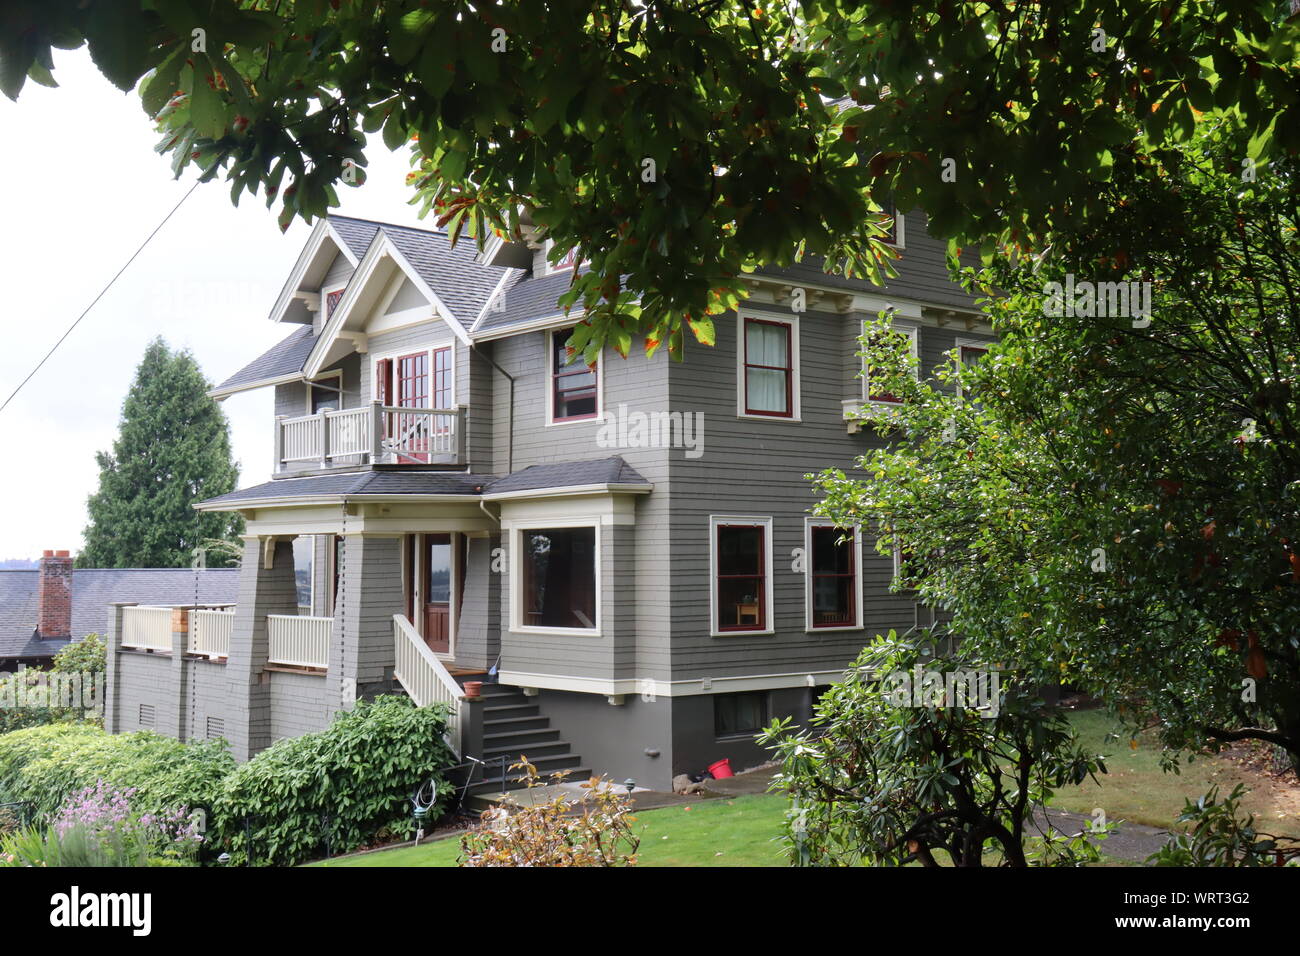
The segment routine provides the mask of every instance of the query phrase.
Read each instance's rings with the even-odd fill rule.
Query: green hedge
[[[225,779],[236,767],[224,741],[197,741],[187,744],[149,732],[112,735],[86,723],[58,723],[19,730],[0,736],[0,802],[28,801],[41,816],[56,811],[68,796],[102,779],[118,787],[137,790],[132,806],[146,813],[214,802]]]
[[[226,781],[214,810],[222,846],[237,864],[250,860],[244,825],[245,816],[251,817],[252,861],[259,864],[292,865],[322,854],[327,835],[335,853],[353,849],[377,838],[410,833],[411,821],[410,797],[415,786],[456,762],[444,739],[447,712],[441,707],[417,708],[406,698],[392,696],[358,704],[351,710],[339,714],[328,730],[281,740],[236,769]],[[450,787],[440,782],[440,797],[445,797]]]

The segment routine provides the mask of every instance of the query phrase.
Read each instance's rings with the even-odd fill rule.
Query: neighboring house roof
[[[190,569],[72,569],[72,639],[36,638],[39,570],[0,571],[0,658],[48,657],[90,633],[106,633],[108,604],[127,602],[166,606],[196,604],[196,576],[198,603],[224,604],[237,602],[239,569],[209,569],[197,572]]]
[[[210,394],[217,397],[260,385],[268,385],[287,380],[294,380],[299,376],[316,340],[311,325],[299,326],[286,338],[212,390]]]
[[[619,456],[595,461],[559,462],[531,466],[503,477],[454,471],[393,470],[379,469],[366,472],[277,479],[200,502],[197,507],[207,510],[219,510],[246,504],[251,506],[277,499],[381,497],[396,496],[450,496],[489,497],[506,494],[597,486],[622,486],[631,491],[648,491],[652,485]]]

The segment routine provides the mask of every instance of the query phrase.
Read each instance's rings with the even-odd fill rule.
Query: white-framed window
[[[545,275],[550,275],[560,272],[570,271],[579,265],[577,257],[578,253],[577,248],[569,250],[558,262],[552,263],[549,257],[554,245],[553,241],[548,239],[545,244],[543,256],[545,263]]]
[[[307,384],[306,395],[306,413],[313,415],[323,410],[338,410],[343,408],[343,370],[333,370],[323,373]]]
[[[546,425],[560,425],[601,419],[603,403],[603,378],[602,363],[597,361],[595,368],[588,367],[580,355],[568,356],[565,344],[572,333],[572,327],[546,331],[544,335],[548,356],[547,362]]]
[[[747,516],[713,515],[709,517],[710,591],[710,632],[712,636],[723,636],[774,633],[772,517],[768,516]]]
[[[800,421],[799,317],[751,312],[737,312],[737,417]]]
[[[884,211],[892,217],[893,221],[888,228],[888,233],[883,241],[887,244],[899,249],[905,248],[906,236],[906,218],[891,201],[885,204]]]
[[[511,593],[511,631],[523,633],[601,636],[601,525],[598,517],[557,518],[553,520],[511,524],[509,531],[511,554],[508,564]]]
[[[322,285],[320,302],[322,323],[328,321],[342,297],[346,288],[347,281]]]
[[[827,519],[807,518],[805,522],[805,565],[806,631],[854,630],[863,628],[861,532],[859,528],[848,529],[840,527]]]
[[[955,343],[955,349],[959,363],[964,369],[973,366],[987,354],[991,343],[981,340],[958,338]],[[967,397],[958,382],[957,389],[958,396],[963,398]]]
[[[901,404],[901,399],[873,385],[870,366],[865,356],[862,360],[862,396],[864,402],[891,405]],[[889,334],[899,335],[906,339],[910,355],[913,360],[912,367],[913,376],[919,378],[919,362],[915,361],[919,354],[919,327],[915,326],[894,324],[888,329]],[[867,328],[864,322],[864,335]]]

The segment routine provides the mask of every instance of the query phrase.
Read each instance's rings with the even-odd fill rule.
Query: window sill
[[[601,637],[602,633],[599,627],[592,629],[576,628],[546,627],[512,626],[507,633],[513,634],[575,636],[586,637]]]
[[[771,635],[775,633],[775,629],[770,628],[761,630],[728,630],[722,631],[713,629],[710,636],[715,637],[733,637],[756,636]]]
[[[856,624],[854,625],[842,625],[818,627],[806,627],[805,632],[809,634],[815,634],[831,632],[861,631],[865,629],[863,624]]]
[[[736,418],[760,421],[768,421],[794,423],[800,423],[802,418],[798,415],[758,414],[738,411]]]
[[[576,418],[552,419],[545,422],[544,427],[550,427],[581,424],[585,424],[594,422],[599,423],[603,421],[603,416],[599,415],[594,415]]]

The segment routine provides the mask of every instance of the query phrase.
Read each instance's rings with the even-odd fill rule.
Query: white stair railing
[[[329,643],[332,626],[332,618],[289,615],[267,615],[268,637],[268,659],[269,663],[299,667],[327,668]]]
[[[404,614],[394,614],[393,621],[395,664],[394,675],[416,704],[422,707],[440,703],[449,706],[447,741],[458,756],[462,755],[461,736],[461,718],[463,690],[443,664],[433,653]]]

